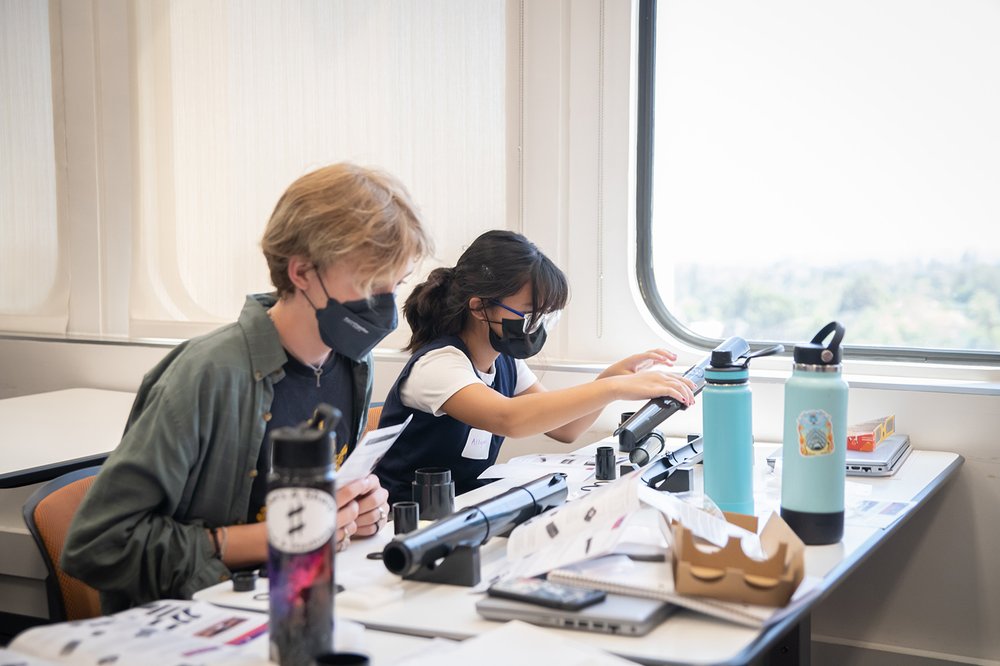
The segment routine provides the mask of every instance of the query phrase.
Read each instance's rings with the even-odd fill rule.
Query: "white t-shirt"
[[[403,405],[409,408],[433,414],[436,418],[444,414],[440,406],[460,390],[472,384],[481,383],[487,386],[492,386],[496,375],[495,364],[488,373],[482,373],[475,369],[469,358],[459,349],[453,346],[446,346],[426,353],[414,364],[407,379],[400,388],[400,395]],[[523,360],[515,359],[517,378],[514,395],[519,395],[537,382],[537,378]]]

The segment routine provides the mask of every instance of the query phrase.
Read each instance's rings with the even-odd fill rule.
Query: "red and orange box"
[[[848,426],[847,433],[847,449],[855,451],[872,452],[887,437],[895,432],[894,415],[890,415]]]

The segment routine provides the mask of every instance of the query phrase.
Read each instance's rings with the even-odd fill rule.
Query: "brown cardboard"
[[[761,543],[768,559],[761,561],[749,557],[743,552],[739,539],[732,537],[721,550],[711,546],[711,550],[687,528],[676,522],[672,527],[673,534],[672,561],[675,588],[678,593],[769,606],[785,606],[804,576],[804,544],[778,514],[772,513],[760,535]],[[753,532],[757,531],[757,519],[752,516],[726,513],[726,520]]]

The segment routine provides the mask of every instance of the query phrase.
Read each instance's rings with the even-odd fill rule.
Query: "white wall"
[[[523,168],[509,182],[511,228],[523,231],[565,268],[572,284],[572,302],[548,348],[536,364],[546,385],[553,388],[589,379],[600,365],[653,345],[666,345],[682,354],[678,365],[687,366],[703,353],[672,342],[647,316],[637,301],[633,273],[634,98],[631,89],[634,14],[631,3],[590,0],[535,2],[511,0],[509,14],[512,36],[522,24],[521,42],[509,46],[511,137],[523,137],[520,146],[511,147]],[[850,362],[845,369],[853,387],[850,405],[851,419],[893,412],[900,430],[908,432],[918,448],[958,451],[967,459],[957,479],[892,541],[823,604],[815,616],[813,631],[821,640],[852,647],[848,654],[859,660],[864,648],[972,663],[1000,663],[1000,574],[990,560],[1000,549],[1000,537],[991,514],[1000,503],[1000,448],[996,440],[1000,409],[997,369],[902,367]],[[0,398],[73,386],[136,389],[142,374],[166,352],[165,347],[0,338]],[[781,388],[788,360],[767,359],[753,376],[755,432],[759,440],[780,439]],[[375,395],[384,395],[401,364],[400,355],[379,353]],[[700,431],[699,409],[673,417],[665,425],[672,434]],[[596,439],[610,431],[623,404],[609,408],[587,438]],[[535,440],[509,443],[504,455],[523,452],[540,444]],[[817,661],[824,655],[822,643],[817,646]]]

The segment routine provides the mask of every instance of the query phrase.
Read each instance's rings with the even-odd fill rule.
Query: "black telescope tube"
[[[568,490],[565,474],[549,475],[509,490],[495,497],[458,511],[423,528],[395,538],[384,547],[382,560],[386,568],[392,573],[402,576],[411,575],[425,565],[447,556],[458,546],[479,546],[492,537],[501,535],[528,519],[566,501]]]
[[[631,452],[664,420],[678,411],[686,409],[685,405],[670,397],[653,398],[633,414],[633,416],[620,425],[613,435],[619,437],[619,450]],[[729,351],[733,360],[745,356],[751,352],[748,343],[742,338],[734,335],[723,342],[712,351]],[[711,353],[683,374],[695,384],[694,394],[698,395],[704,386],[704,370],[711,364]]]

